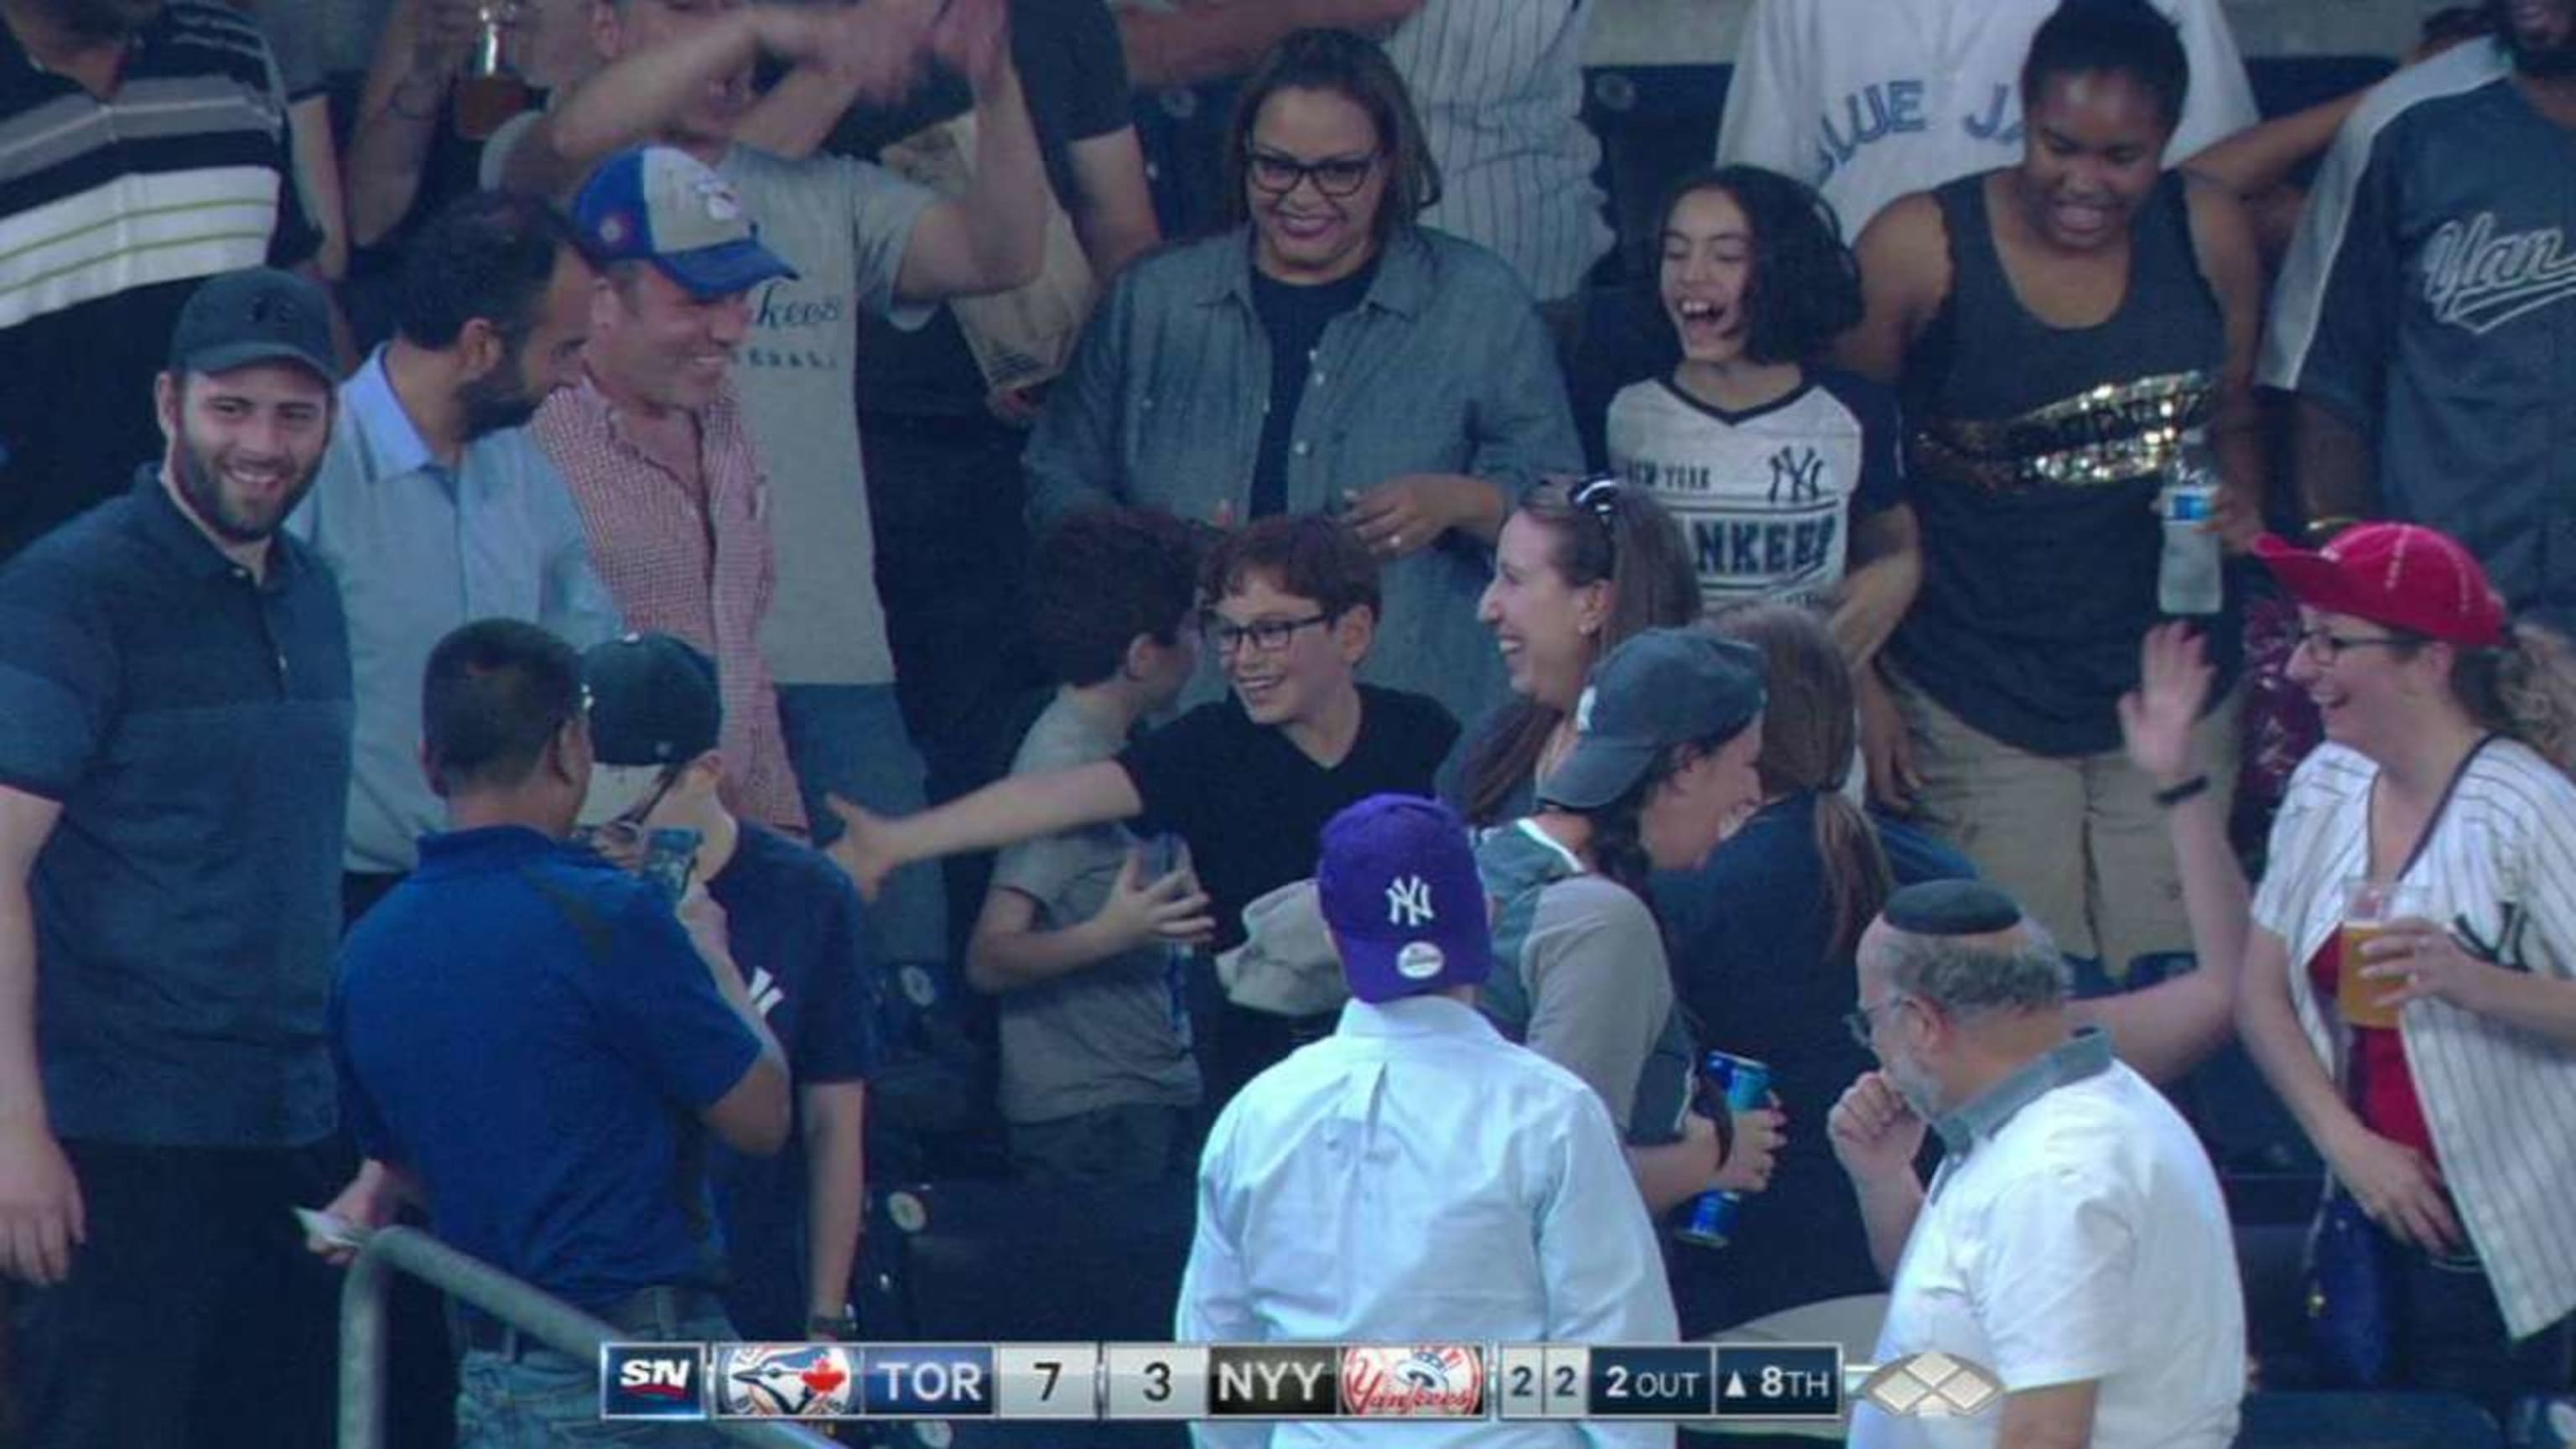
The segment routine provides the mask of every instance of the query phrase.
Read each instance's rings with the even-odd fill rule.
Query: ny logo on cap
[[[1408,928],[1417,928],[1436,919],[1428,882],[1419,875],[1395,879],[1387,888],[1390,924]]]

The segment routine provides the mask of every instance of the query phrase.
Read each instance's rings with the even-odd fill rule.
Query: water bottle
[[[2219,483],[2215,462],[2204,433],[2196,429],[2185,433],[2158,501],[2162,522],[2162,548],[2158,579],[2158,608],[2166,615],[2205,615],[2217,613],[2223,604],[2223,575],[2219,538],[2203,527],[2212,513]]]

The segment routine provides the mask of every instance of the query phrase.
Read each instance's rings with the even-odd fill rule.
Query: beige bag
[[[1098,292],[1093,274],[1063,207],[1050,195],[1044,257],[1038,278],[1014,291],[984,296],[955,298],[947,302],[989,387],[1013,390],[1047,381],[1062,373]],[[976,127],[972,113],[927,128],[884,149],[881,159],[886,168],[952,199],[963,193],[971,179]]]

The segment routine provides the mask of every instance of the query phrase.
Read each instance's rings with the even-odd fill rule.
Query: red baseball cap
[[[2349,527],[2318,551],[2300,549],[2269,533],[2257,538],[2254,549],[2286,590],[2300,603],[2460,645],[2491,648],[2504,642],[2506,609],[2476,558],[2457,541],[2435,530],[2413,524],[2376,522]]]

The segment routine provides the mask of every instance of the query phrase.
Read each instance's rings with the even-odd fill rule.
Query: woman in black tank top
[[[2117,717],[2117,700],[2137,683],[2139,637],[2157,620],[2158,494],[2185,431],[2205,428],[2221,459],[2223,531],[2239,546],[2257,527],[2261,478],[2249,383],[2261,298],[2250,223],[2224,189],[2160,168],[2188,82],[2174,28],[2145,0],[2070,0],[2036,34],[2022,79],[2026,133],[2022,163],[1902,198],[1870,224],[1859,243],[1868,313],[1841,348],[1847,366],[1896,385],[1905,408],[1910,479],[1926,563],[1920,595],[1887,649],[1893,702],[1873,709],[1868,731],[1874,788],[1899,798],[1916,775],[1930,821],[2041,916],[2071,953],[2118,959],[2188,943],[2172,894],[2156,887],[2172,861],[2128,860],[2115,847],[2163,852],[2151,805],[2133,822]],[[2239,631],[2227,614],[2202,622],[2222,675],[2234,668]],[[2151,878],[2122,881],[2112,869],[2135,866]]]

